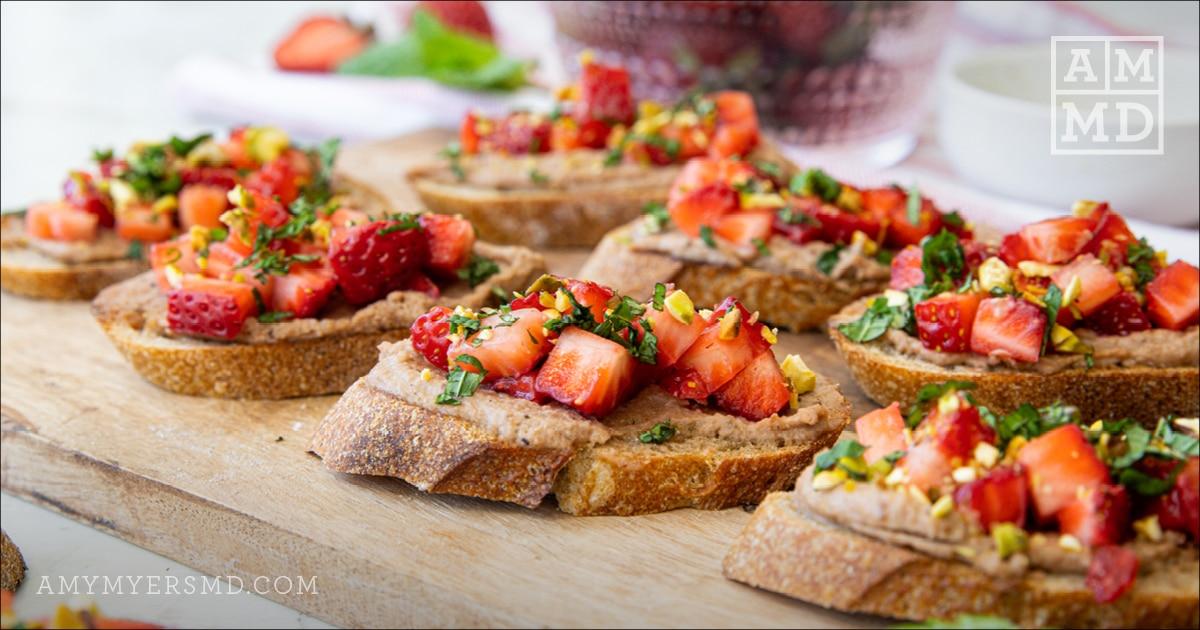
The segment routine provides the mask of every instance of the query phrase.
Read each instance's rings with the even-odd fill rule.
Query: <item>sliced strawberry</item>
[[[976,312],[983,297],[982,293],[970,292],[964,293],[946,292],[916,304],[914,308],[918,336],[924,347],[932,350],[946,352],[967,352],[970,348],[970,341]]]
[[[772,227],[774,232],[782,235],[794,243],[801,245],[821,238],[821,225],[812,216],[812,212],[820,207],[820,201],[812,198],[793,198],[787,209],[776,212]]]
[[[1060,510],[1057,517],[1061,533],[1072,535],[1087,546],[1097,546],[1121,543],[1129,526],[1131,506],[1130,499],[1124,487],[1119,485],[1104,485],[1098,488],[1083,492],[1070,503]]]
[[[172,288],[171,278],[174,273],[184,274],[191,273],[201,273],[196,259],[197,255],[192,245],[192,238],[188,235],[184,235],[173,240],[152,244],[147,257],[155,274],[158,285],[165,291]],[[172,268],[172,273],[168,272],[168,267]]]
[[[1012,523],[1022,527],[1025,525],[1028,497],[1026,478],[1019,467],[1002,466],[995,469],[982,478],[962,485],[955,489],[954,500],[959,507],[973,515],[984,530],[990,532],[992,525],[999,523]]]
[[[243,326],[245,319],[255,313],[256,305],[251,287],[247,284],[188,275],[183,277],[181,287],[168,292],[167,320],[170,330],[180,334],[226,340],[237,337]]]
[[[1078,425],[1068,424],[1052,430],[1030,441],[1018,452],[1017,461],[1024,467],[1034,505],[1040,518],[1045,521],[1075,500],[1079,493],[1093,491],[1110,482],[1108,468],[1098,457]]]
[[[1010,296],[995,298],[988,298],[981,301],[978,307],[971,333],[970,348],[975,353],[997,357],[1010,358],[1017,361],[1033,363],[1039,359],[1046,324],[1046,317],[1042,310],[1030,302]]]
[[[291,159],[286,155],[281,155],[268,162],[247,177],[244,185],[247,190],[253,191],[269,199],[277,199],[281,205],[286,206],[295,200],[299,194],[299,178],[293,169]]]
[[[706,321],[698,315],[694,315],[690,324],[683,323],[666,311],[655,310],[652,306],[648,306],[644,316],[650,322],[653,333],[657,339],[657,353],[656,364],[659,368],[664,369],[674,365],[678,360],[693,344],[703,331],[706,325]]]
[[[335,235],[330,243],[329,258],[334,274],[345,298],[350,304],[363,304],[374,301],[406,285],[412,275],[422,267],[428,258],[427,240],[418,228],[404,228],[399,221],[377,221],[365,225],[349,228]]]
[[[1115,601],[1132,588],[1136,579],[1139,563],[1136,553],[1132,550],[1120,545],[1107,545],[1094,550],[1085,580],[1085,584],[1092,592],[1097,603],[1105,604]]]
[[[906,206],[907,198],[907,192],[898,186],[888,186],[890,187],[864,189],[860,191],[862,207],[868,212],[880,217],[890,216],[895,209]]]
[[[889,220],[886,242],[890,247],[901,247],[919,244],[923,238],[937,233],[942,229],[943,223],[941,214],[930,200],[922,198],[922,204],[918,214],[919,219],[916,225],[909,222],[906,198],[905,203],[892,207],[887,216]]]
[[[1089,219],[1073,217],[1061,217],[1029,224],[1020,229],[1019,233],[1032,258],[1040,262],[1056,264],[1066,262],[1079,254],[1093,237],[1093,223]]]
[[[441,290],[435,282],[428,276],[418,271],[410,276],[409,280],[399,290],[423,293],[430,297],[435,299],[441,297]]]
[[[421,227],[426,233],[429,243],[429,259],[425,267],[439,277],[454,278],[457,271],[469,262],[476,238],[475,231],[471,223],[460,216],[433,214],[421,214],[419,220]]]
[[[895,255],[891,263],[891,279],[888,287],[894,290],[903,290],[924,284],[924,274],[922,268],[923,252],[920,247],[908,246]]]
[[[1102,208],[1094,212],[1090,218],[1095,219],[1094,235],[1090,242],[1085,246],[1084,251],[1104,259],[1106,255],[1112,265],[1117,266],[1124,264],[1128,245],[1137,240],[1125,221],[1118,213],[1107,209],[1107,204],[1102,204]]]
[[[35,223],[44,225],[49,238],[54,240],[72,242],[85,242],[95,240],[99,227],[99,217],[95,214],[70,206],[58,204],[53,206],[54,210],[50,211],[39,217],[35,216]]]
[[[1084,254],[1053,274],[1051,278],[1053,283],[1065,292],[1074,278],[1078,278],[1081,284],[1081,291],[1078,297],[1072,304],[1085,317],[1096,311],[1104,303],[1122,291],[1119,281],[1113,272],[1092,255]]]
[[[448,28],[490,41],[493,40],[493,28],[484,5],[476,0],[422,0],[414,6],[413,11],[418,9],[428,11]],[[411,13],[408,21],[411,26]]]
[[[513,113],[496,122],[495,129],[482,140],[483,148],[513,155],[545,153],[551,150],[551,123],[546,117],[523,113]]]
[[[112,202],[110,198],[99,190],[90,174],[82,171],[71,171],[63,186],[63,195],[65,202],[80,210],[96,215],[100,226],[113,228],[115,220],[112,209]]]
[[[277,67],[281,70],[315,72],[332,72],[343,62],[364,50],[371,40],[370,35],[344,20],[327,16],[314,16],[303,21],[275,47],[274,58]]]
[[[608,303],[615,295],[613,291],[594,282],[572,279],[566,279],[564,288],[572,294],[577,302],[591,311],[595,321],[603,321]],[[564,310],[564,314],[573,312],[575,307],[571,306]]]
[[[1165,494],[1155,498],[1151,506],[1152,512],[1158,515],[1160,524],[1164,529],[1183,532],[1189,535],[1193,541],[1200,540],[1200,457],[1190,457],[1176,477],[1174,486]]]
[[[1108,300],[1082,321],[1081,326],[1102,335],[1118,335],[1123,336],[1131,333],[1151,329],[1151,323],[1138,301],[1135,293],[1123,291]]]
[[[578,85],[579,95],[574,106],[574,118],[581,123],[596,121],[609,125],[620,124],[628,125],[633,123],[635,116],[635,104],[632,96],[628,72],[622,67],[604,65],[596,63],[588,63],[583,65]]]
[[[69,208],[65,203],[60,202],[32,203],[25,212],[24,225],[26,233],[31,237],[36,238],[48,239],[52,238],[49,218],[52,214],[63,211]]]
[[[731,380],[755,359],[760,352],[771,345],[761,335],[762,323],[749,324],[750,314],[740,303],[728,297],[714,313],[697,339],[665,375],[662,385],[671,394],[684,399],[702,400],[715,392]],[[737,309],[737,325],[730,329],[728,324],[722,326],[722,320],[731,309]],[[730,339],[721,339],[722,328],[726,328],[726,336],[733,335]]]
[[[737,210],[739,206],[739,195],[730,185],[720,182],[715,182],[700,187],[683,194],[678,200],[669,203],[668,210],[673,224],[686,235],[693,237],[699,236],[702,226],[714,227],[722,217]]]
[[[293,265],[288,274],[275,277],[272,286],[271,303],[273,310],[287,312],[297,319],[315,316],[325,306],[337,285],[331,270],[325,267],[318,267]]]
[[[545,394],[537,390],[536,384],[538,373],[534,372],[529,372],[516,377],[503,377],[491,383],[491,388],[495,391],[507,394],[514,397],[532,401],[541,405],[551,399]]]
[[[775,211],[767,210],[733,212],[723,216],[712,226],[715,233],[725,239],[737,245],[750,245],[757,241],[761,243],[765,242],[770,236],[775,215]]]
[[[926,437],[950,457],[965,461],[969,459],[975,448],[981,442],[996,444],[996,434],[993,428],[982,421],[979,410],[970,404],[962,393],[955,393],[959,403],[953,409],[943,410],[939,404],[918,427],[915,433],[917,441],[925,441]]]
[[[720,157],[746,156],[759,142],[759,125],[753,99],[748,93],[739,91],[721,91],[711,95],[717,109],[718,126],[710,145],[710,154]]]
[[[464,115],[459,127],[459,138],[460,148],[463,153],[469,155],[478,154],[480,147],[480,135],[478,129],[479,116],[475,112],[469,111]]]
[[[1019,262],[1032,259],[1033,256],[1020,233],[1007,234],[1002,238],[1001,245],[998,251],[998,257],[1011,267],[1015,267]]]
[[[942,486],[949,477],[954,468],[948,455],[932,442],[923,442],[912,447],[898,463],[906,472],[909,483],[924,491],[928,491],[930,488]]]
[[[1146,305],[1150,317],[1158,326],[1174,330],[1181,330],[1200,322],[1200,268],[1183,261],[1176,261],[1160,271],[1145,287]]]
[[[450,308],[443,306],[435,306],[415,320],[410,328],[410,336],[413,347],[433,366],[443,370],[448,369],[448,351],[452,341],[448,338],[449,328],[449,319],[452,313]]]
[[[520,309],[503,316],[495,315],[484,318],[481,322],[485,329],[468,337],[455,342],[448,351],[448,357],[454,358],[464,354],[474,357],[486,371],[485,380],[491,381],[508,376],[519,376],[534,369],[538,362],[549,353],[552,347],[544,327],[545,317],[537,309]],[[466,369],[471,369],[468,365],[459,362]]]
[[[119,237],[127,241],[158,242],[169,239],[175,231],[172,215],[168,213],[157,212],[147,204],[135,204],[122,210],[116,219],[116,230]]]
[[[899,409],[899,403],[894,402],[887,407],[869,412],[855,421],[855,432],[860,443],[867,447],[863,456],[868,464],[894,452],[907,450],[908,446],[904,435],[905,423]]]
[[[724,411],[741,416],[747,420],[756,421],[770,416],[778,412],[788,403],[790,392],[787,382],[770,349],[761,352],[754,360],[714,394],[717,406]]]
[[[227,190],[219,186],[204,184],[194,184],[183,187],[178,196],[179,209],[178,209],[181,226],[186,230],[194,226],[207,228],[223,227],[219,219],[228,207]]]
[[[855,231],[860,231],[877,243],[882,240],[883,224],[879,218],[867,212],[859,213],[854,213],[842,210],[832,204],[822,204],[814,214],[814,218],[821,223],[823,240],[830,243],[847,244],[851,242]]]
[[[218,167],[201,166],[197,167],[184,167],[180,172],[182,185],[186,187],[195,184],[202,184],[222,188],[226,192],[236,186],[240,179],[237,170],[231,167]]]
[[[601,417],[610,412],[632,392],[634,375],[637,362],[627,350],[617,343],[575,327],[569,327],[564,330],[538,373],[536,381],[536,390],[585,414]]]

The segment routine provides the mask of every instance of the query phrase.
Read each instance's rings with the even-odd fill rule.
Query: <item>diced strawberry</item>
[[[964,293],[946,292],[916,304],[914,308],[918,336],[924,347],[933,350],[947,352],[967,352],[970,348],[970,341],[976,312],[983,297],[982,293],[970,292]]]
[[[448,351],[448,356],[452,359],[464,354],[476,358],[486,371],[485,380],[491,381],[508,376],[518,376],[534,369],[537,364],[552,349],[544,327],[545,317],[537,309],[520,309],[503,316],[512,323],[505,323],[499,314],[484,318],[481,323],[486,329],[454,343]],[[470,366],[460,363],[464,368],[470,370]]]
[[[887,407],[867,413],[855,421],[855,432],[860,443],[867,447],[863,455],[868,464],[894,452],[907,450],[908,446],[904,433],[905,423],[899,409],[899,403],[894,402]]]
[[[226,191],[232,189],[240,180],[236,169],[231,167],[215,167],[201,166],[199,167],[185,167],[180,172],[182,185],[186,187],[195,184],[200,184],[218,187]]]
[[[1072,535],[1087,546],[1097,546],[1121,543],[1129,524],[1131,506],[1130,499],[1124,487],[1119,485],[1103,485],[1103,486],[1083,492],[1070,503],[1060,510],[1057,517],[1061,533]]]
[[[652,332],[657,339],[657,356],[656,365],[664,369],[676,363],[681,356],[690,348],[704,330],[707,322],[698,315],[694,315],[690,324],[683,323],[666,311],[655,310],[652,306],[648,306],[644,316],[651,324]]]
[[[851,242],[854,232],[860,231],[877,243],[881,241],[883,225],[879,218],[867,212],[855,213],[842,210],[832,204],[822,204],[814,214],[814,218],[821,223],[823,240],[831,243],[846,244]]]
[[[480,137],[477,125],[479,121],[479,117],[473,112],[469,111],[463,118],[459,128],[459,138],[460,148],[463,153],[467,155],[478,154],[480,146]]]
[[[940,405],[932,411],[915,431],[915,438],[919,443],[928,440],[939,446],[942,451],[951,458],[958,458],[964,461],[969,459],[979,442],[996,443],[996,432],[982,421],[978,408],[971,405],[962,393],[955,393],[959,404],[952,410],[943,411]]]
[[[971,240],[969,233],[965,236],[959,235],[959,242],[963,250],[964,259],[968,267],[972,270],[977,269],[982,263],[986,259],[995,255],[995,250],[990,246],[982,242]]]
[[[329,260],[344,297],[350,304],[363,304],[374,301],[406,285],[412,275],[424,265],[428,257],[427,241],[419,229],[405,228],[397,221],[377,221],[365,225],[349,228],[333,236],[330,246]]]
[[[745,156],[757,145],[759,138],[759,126],[753,99],[748,93],[739,91],[721,91],[710,95],[716,105],[718,123],[716,132],[710,144],[710,154],[719,157]]]
[[[433,214],[426,213],[419,216],[420,225],[426,233],[429,244],[429,259],[425,268],[439,277],[454,278],[457,271],[469,262],[476,238],[475,230],[470,222],[460,216]]]
[[[623,67],[607,66],[596,63],[588,63],[583,65],[578,85],[579,95],[574,106],[574,118],[581,123],[596,121],[611,125],[616,124],[631,125],[635,118],[635,108],[630,86],[630,77]]]
[[[338,284],[328,268],[293,265],[288,274],[275,277],[272,286],[271,304],[274,310],[288,312],[297,319],[315,316],[325,305]]]
[[[591,311],[595,321],[603,321],[608,303],[615,295],[613,291],[594,282],[572,279],[566,279],[564,288],[574,296],[576,301]],[[570,313],[574,311],[573,306],[567,308],[564,313]]]
[[[1073,278],[1078,278],[1081,284],[1081,291],[1077,299],[1072,303],[1085,317],[1096,311],[1104,303],[1122,291],[1117,276],[1091,254],[1084,254],[1053,274],[1051,278],[1053,283],[1065,292]]]
[[[122,210],[116,219],[116,230],[119,237],[127,241],[156,242],[167,240],[175,233],[172,214],[157,212],[147,204],[135,204]]]
[[[46,239],[52,238],[49,219],[50,215],[64,210],[69,207],[63,202],[32,203],[26,210],[24,221],[24,226],[27,234],[32,237]]]
[[[365,225],[371,222],[371,218],[364,212],[348,208],[339,207],[327,218],[332,227],[331,234],[335,234],[344,229],[361,225]]]
[[[772,227],[774,232],[782,235],[794,243],[800,245],[817,240],[821,237],[821,226],[812,216],[812,212],[821,206],[819,200],[808,198],[793,198],[787,210],[776,212]]]
[[[862,206],[864,210],[880,217],[887,217],[897,208],[905,207],[907,200],[907,192],[897,186],[888,186],[890,187],[861,189],[860,193]]]
[[[1109,473],[1107,467],[1098,457],[1078,425],[1069,424],[1054,429],[1028,442],[1018,453],[1018,462],[1024,467],[1034,505],[1040,518],[1046,520],[1053,516],[1076,499],[1080,492],[1094,491],[1109,482]]]
[[[898,464],[906,471],[909,483],[924,491],[943,485],[949,477],[953,469],[949,456],[933,442],[922,442],[910,448]]]
[[[1107,204],[1102,204],[1103,208],[1094,212],[1090,218],[1095,219],[1094,235],[1091,241],[1085,246],[1084,251],[1102,258],[1106,254],[1113,263],[1118,266],[1124,263],[1126,259],[1126,251],[1129,244],[1137,240],[1125,221],[1118,213],[1107,209]]]
[[[239,264],[246,256],[230,246],[228,241],[209,243],[208,252],[204,267],[204,275],[214,278],[228,278],[237,269]]]
[[[1020,233],[1007,234],[1002,238],[1001,245],[998,251],[998,257],[1011,267],[1015,267],[1019,262],[1032,259],[1032,255]]]
[[[491,388],[495,391],[507,394],[511,396],[542,404],[551,399],[536,388],[538,372],[529,372],[516,377],[503,377],[491,383]]]
[[[63,192],[64,200],[69,204],[80,210],[96,215],[102,227],[113,227],[115,220],[112,209],[111,199],[105,194],[100,192],[90,174],[82,171],[72,171],[63,185]]]
[[[1024,300],[1009,296],[995,298],[988,298],[981,301],[978,307],[971,333],[970,348],[975,353],[991,356],[1009,358],[1022,362],[1033,363],[1038,360],[1047,323],[1045,314],[1036,305]]]
[[[1173,330],[1180,330],[1196,324],[1200,321],[1200,268],[1180,260],[1173,263],[1160,271],[1145,287],[1146,303],[1147,310],[1152,321],[1159,326]]]
[[[432,365],[443,370],[448,369],[448,350],[452,342],[447,336],[449,332],[449,319],[453,311],[445,306],[435,306],[415,320],[410,329],[410,336],[413,347]]]
[[[35,220],[45,223],[49,238],[60,241],[77,242],[83,242],[95,240],[99,226],[99,217],[95,214],[66,205],[56,205],[54,211],[48,212],[43,216]]]
[[[149,250],[148,259],[154,272],[159,286],[164,290],[169,290],[172,286],[167,270],[169,266],[181,274],[192,273],[200,273],[190,235],[184,235],[173,240],[152,244]]]
[[[1032,258],[1040,262],[1057,264],[1065,262],[1078,255],[1093,237],[1093,224],[1089,219],[1073,217],[1061,217],[1029,224],[1021,228],[1019,233]]]
[[[957,505],[974,516],[985,531],[990,531],[993,524],[1008,522],[1023,527],[1025,523],[1028,499],[1027,484],[1024,474],[1019,467],[1002,466],[995,469],[982,478],[962,485],[955,489],[954,498]]]
[[[493,28],[484,5],[476,0],[423,0],[415,4],[413,11],[418,9],[428,11],[448,28],[490,41],[493,41]],[[408,21],[411,26],[411,13]]]
[[[303,21],[275,47],[274,58],[277,67],[281,70],[315,72],[332,72],[344,61],[360,53],[370,42],[371,36],[343,19],[327,16],[314,16]]]
[[[1118,335],[1123,336],[1131,333],[1151,329],[1151,323],[1138,301],[1135,293],[1122,291],[1104,303],[1090,315],[1082,321],[1081,326],[1102,335]]]
[[[662,384],[668,392],[679,398],[701,400],[716,392],[753,361],[760,352],[771,345],[761,336],[762,323],[749,324],[751,315],[741,304],[731,298],[727,298],[714,313],[697,339],[668,371]],[[734,336],[729,339],[721,339],[722,319],[732,308],[738,311],[738,325],[726,332]]]
[[[720,217],[713,227],[715,233],[725,239],[737,245],[751,245],[756,241],[765,242],[770,236],[775,215],[775,211],[767,210],[734,212]]]
[[[922,198],[922,206],[918,213],[919,220],[916,226],[909,222],[906,198],[904,203],[893,207],[887,216],[889,220],[886,241],[890,247],[901,247],[919,244],[923,238],[937,233],[942,229],[943,223],[941,214],[930,200]]]
[[[1200,540],[1200,457],[1190,457],[1176,477],[1174,486],[1165,494],[1154,499],[1151,508],[1153,513],[1157,514],[1160,524],[1164,529],[1183,532],[1191,536],[1192,541]]]
[[[496,122],[495,129],[482,140],[484,148],[510,154],[531,154],[544,153],[550,150],[551,123],[547,118],[526,113],[513,113]]]
[[[430,297],[435,299],[441,297],[441,290],[435,282],[428,276],[423,273],[417,272],[410,276],[410,279],[399,290],[423,293]]]
[[[260,194],[264,197],[271,199],[278,199],[281,205],[286,206],[296,199],[299,193],[299,185],[297,174],[293,171],[291,161],[287,156],[282,155],[264,164],[259,170],[250,174],[245,181],[245,188]]]
[[[228,208],[227,190],[219,186],[203,184],[194,184],[186,186],[180,191],[178,199],[179,207],[179,217],[182,227],[186,230],[193,226],[200,226],[206,228],[216,228],[221,227],[220,216]]]
[[[714,396],[717,406],[724,411],[741,416],[749,421],[757,421],[775,414],[788,403],[790,392],[785,378],[772,352],[768,349],[763,351],[747,366],[722,387],[715,392]]]
[[[536,390],[585,414],[599,417],[609,413],[631,393],[637,360],[620,344],[575,327],[569,327],[564,330],[538,373],[536,381]]]
[[[1115,601],[1132,588],[1136,579],[1139,563],[1136,553],[1131,549],[1118,545],[1107,545],[1094,550],[1085,580],[1085,584],[1092,592],[1097,603],[1105,604]]]
[[[539,292],[535,291],[519,297],[516,297],[509,302],[509,306],[511,310],[515,310],[527,308],[533,308],[539,310],[544,310],[545,308],[540,301],[540,296]]]
[[[888,287],[894,290],[903,290],[924,284],[924,274],[922,269],[923,253],[922,248],[915,246],[907,246],[893,257],[891,264],[891,279]]]
[[[669,203],[668,210],[673,224],[686,235],[693,237],[699,236],[702,226],[714,227],[722,217],[737,210],[739,206],[739,197],[736,191],[726,183],[714,182],[692,190],[684,194],[676,201]]]
[[[256,305],[251,287],[247,284],[201,277],[194,275],[183,276],[181,287],[168,292],[167,322],[170,330],[177,333],[194,336],[228,340],[237,337],[243,326],[245,319],[255,313]]]

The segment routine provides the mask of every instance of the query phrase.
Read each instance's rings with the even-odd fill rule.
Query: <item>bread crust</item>
[[[996,615],[1012,620],[1018,627],[1197,627],[1200,617],[1194,580],[1200,567],[1194,556],[1178,558],[1162,569],[1139,576],[1132,590],[1112,604],[1097,605],[1082,576],[1029,572],[1020,578],[1002,579],[984,573],[963,562],[940,559],[873,539],[822,521],[798,509],[791,493],[773,493],[764,500],[724,558],[723,573],[727,578],[842,611],[916,620],[953,617],[961,613]]]
[[[976,384],[971,393],[978,404],[997,410],[1010,411],[1025,403],[1042,406],[1060,402],[1077,406],[1085,418],[1133,418],[1152,429],[1160,418],[1170,413],[1194,418],[1200,411],[1200,367],[1157,368],[1153,367],[1097,367],[1089,369],[1074,368],[1050,374],[1010,370],[948,369],[937,365],[887,353],[869,345],[852,342],[834,326],[829,326],[829,335],[859,386],[870,398],[883,405],[896,401],[905,407],[913,403],[921,386],[952,380],[966,381]]]

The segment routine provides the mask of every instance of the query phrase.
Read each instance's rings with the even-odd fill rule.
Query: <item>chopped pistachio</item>
[[[954,548],[955,553],[966,559],[973,559],[977,554],[975,549],[966,545],[959,545]]]
[[[768,208],[774,209],[782,207],[787,204],[780,195],[776,193],[755,193],[745,192],[740,194],[740,204],[743,209]]]
[[[1074,304],[1081,294],[1082,290],[1082,283],[1078,275],[1073,275],[1069,281],[1066,288],[1063,292],[1061,300],[1061,307],[1068,307]]]
[[[161,214],[172,212],[178,208],[178,200],[176,196],[172,194],[168,194],[161,197],[154,202],[151,209],[156,213]]]
[[[890,486],[895,486],[908,482],[908,476],[905,469],[901,468],[893,468],[885,479],[885,485]]]
[[[909,301],[909,297],[907,293],[891,289],[886,289],[883,294],[887,304],[890,307],[902,307],[907,305]]]
[[[737,308],[730,308],[721,319],[718,325],[718,339],[725,340],[730,340],[734,339],[738,336],[741,325],[741,310]]]
[[[1092,352],[1092,348],[1087,344],[1083,343],[1070,329],[1058,324],[1054,324],[1051,330],[1051,341],[1055,349],[1061,352],[1070,353],[1081,353],[1086,354]]]
[[[1083,549],[1082,543],[1074,536],[1069,534],[1064,534],[1059,536],[1058,543],[1059,547],[1067,551],[1076,552],[1081,552]]]
[[[862,197],[860,192],[852,187],[847,185],[842,185],[834,204],[848,211],[858,213],[862,208]]]
[[[937,409],[939,414],[946,416],[954,413],[962,407],[961,400],[956,391],[951,390],[939,397],[937,404]]]
[[[1179,418],[1174,420],[1175,426],[1194,435],[1200,434],[1200,418]]]
[[[1139,538],[1155,542],[1161,541],[1163,537],[1163,531],[1159,522],[1157,515],[1151,515],[1133,522],[1133,527]]]
[[[247,151],[250,157],[261,163],[269,162],[280,156],[289,146],[290,140],[286,132],[274,127],[251,127],[246,129],[245,135]]]
[[[708,320],[712,317],[713,313],[712,309],[701,309],[697,312],[703,320]]]
[[[826,491],[837,487],[847,480],[848,476],[844,470],[838,469],[833,469],[822,471],[814,475],[812,484],[814,490],[821,491]]]
[[[989,443],[981,441],[977,444],[973,454],[974,459],[986,468],[990,468],[994,466],[998,460],[1000,454],[997,448]]]
[[[916,500],[927,505],[931,504],[930,500],[926,493],[916,486],[914,485],[906,485],[906,489],[910,496]]]
[[[778,339],[776,330],[766,326],[761,327],[761,335],[769,344],[773,345],[777,343]]]
[[[1009,292],[1012,288],[1012,269],[1001,259],[993,256],[983,261],[978,270],[978,276],[981,289],[986,292],[990,292],[996,289]]]
[[[1057,265],[1033,261],[1022,261],[1017,264],[1019,270],[1025,275],[1031,277],[1050,277],[1062,267]]]
[[[999,523],[992,526],[992,538],[999,556],[1003,559],[1028,548],[1028,538],[1025,531],[1013,523]]]
[[[838,459],[837,464],[840,468],[844,470],[853,477],[866,478],[868,474],[868,468],[865,460],[861,457],[853,457],[843,456]]]
[[[953,498],[949,495],[944,495],[932,504],[930,508],[930,513],[933,518],[938,519],[943,518],[951,513],[954,508],[954,503]]]
[[[1011,439],[1006,448],[1005,455],[1005,459],[1015,459],[1017,454],[1024,446],[1027,442],[1027,439],[1018,435]]]
[[[638,103],[638,118],[648,118],[657,114],[663,111],[663,106],[658,102],[651,100],[643,100]]]
[[[1085,217],[1090,216],[1095,209],[1100,205],[1099,202],[1088,200],[1077,200],[1072,206],[1072,214],[1077,217]]]
[[[864,254],[869,256],[875,254],[878,250],[878,245],[868,235],[861,231],[855,230],[852,235],[851,242],[851,246],[859,249]]]
[[[788,381],[790,390],[790,397],[789,404],[791,409],[797,409],[799,405],[799,396],[814,390],[816,383],[816,375],[798,355],[788,354],[780,365],[781,369]]]
[[[961,484],[968,483],[975,481],[977,477],[977,474],[975,468],[968,466],[962,466],[953,470],[951,476],[954,481]]]
[[[873,479],[886,478],[893,470],[893,465],[885,459],[881,458],[873,462],[868,467],[869,473],[869,477]]]
[[[675,290],[665,298],[663,303],[666,311],[676,320],[686,325],[690,325],[695,317],[695,309],[694,304],[688,295],[683,290]]]
[[[427,382],[432,380],[432,371],[427,367],[422,369],[420,376],[422,380]]]
[[[553,307],[560,312],[565,312],[572,307],[566,292],[562,289],[558,289],[555,293]]]

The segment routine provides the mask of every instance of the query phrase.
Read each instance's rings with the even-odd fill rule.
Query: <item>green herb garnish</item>
[[[670,224],[670,216],[665,204],[658,202],[649,202],[644,205],[642,210],[648,224],[652,231],[656,232],[660,231]]]
[[[129,244],[126,253],[126,258],[134,260],[143,260],[145,255],[144,246],[143,242],[138,240],[132,240]]]
[[[909,224],[913,226],[918,226],[920,222],[920,212],[923,204],[921,193],[915,183],[907,189],[906,210],[906,218]]]
[[[841,190],[841,184],[835,179],[820,169],[811,168],[793,176],[788,186],[792,193],[802,196],[815,196],[826,202],[832,202],[836,200]]]
[[[1132,267],[1136,275],[1135,282],[1136,287],[1140,290],[1155,277],[1156,273],[1153,264],[1157,255],[1145,238],[1127,244],[1126,256],[1128,264]]]
[[[781,167],[777,164],[766,160],[758,160],[753,163],[754,167],[758,170],[776,180],[780,179],[783,175]]]
[[[815,465],[818,470],[826,470],[834,467],[842,457],[858,458],[865,452],[866,448],[860,443],[855,440],[842,440],[826,451],[818,455],[815,460]]]
[[[653,427],[646,431],[641,433],[638,438],[640,442],[645,443],[660,444],[664,443],[672,438],[676,435],[677,429],[668,421],[656,423]]]
[[[753,238],[751,241],[760,256],[767,257],[771,255],[771,252],[764,241],[760,238]]]
[[[460,354],[453,360],[453,368],[449,371],[444,391],[435,398],[436,404],[458,405],[462,399],[473,395],[485,378],[487,371],[475,357],[465,354]],[[477,370],[473,372],[465,370],[461,364],[467,365]]]
[[[260,323],[276,323],[294,317],[294,313],[287,311],[270,311],[259,314],[257,318]]]
[[[664,311],[664,303],[666,292],[666,286],[662,283],[656,283],[655,286],[652,299],[652,306],[656,311]]]
[[[859,343],[871,341],[880,337],[890,328],[902,328],[907,325],[909,318],[908,310],[890,306],[885,298],[880,297],[873,300],[860,318],[854,321],[839,325],[838,330],[852,341]]]
[[[844,246],[839,245],[835,245],[821,254],[816,261],[816,268],[826,275],[830,275],[837,264]]]
[[[1047,320],[1042,343],[1041,354],[1045,354],[1050,345],[1053,327],[1055,326],[1057,316],[1061,306],[1063,296],[1061,291],[1055,284],[1051,283],[1042,299],[1045,305],[1044,310]]]
[[[535,168],[531,168],[528,174],[532,183],[539,185],[546,184],[549,180],[548,176]]]
[[[468,263],[456,272],[459,278],[468,282],[469,286],[473,288],[481,284],[489,278],[500,271],[499,265],[494,261],[478,254],[472,253],[471,257]]]
[[[193,150],[202,143],[212,138],[212,133],[204,133],[190,139],[185,139],[173,136],[169,139],[168,144],[176,156],[185,157]]]
[[[447,159],[450,170],[460,182],[465,181],[466,177],[466,173],[460,162],[462,151],[459,141],[450,141],[438,154]]]
[[[922,271],[924,275],[924,285],[933,295],[954,289],[966,268],[965,255],[957,237],[943,228],[937,235],[924,237],[921,242],[922,254]]]
[[[712,228],[706,225],[702,225],[699,230],[699,234],[700,238],[705,244],[707,247],[715,249],[717,246],[714,237]]]

